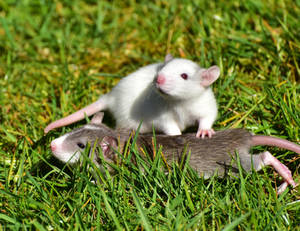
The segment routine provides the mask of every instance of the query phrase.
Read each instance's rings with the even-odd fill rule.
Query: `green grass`
[[[238,179],[219,179],[214,177],[208,180],[200,179],[191,169],[175,167],[169,175],[162,173],[163,162],[159,157],[143,172],[139,168],[128,163],[118,167],[116,177],[104,174],[101,186],[91,183],[92,176],[86,164],[71,169],[52,158],[49,146],[50,141],[84,122],[56,130],[44,137],[43,130],[48,123],[67,115],[96,100],[100,95],[109,91],[120,79],[141,66],[162,60],[165,54],[169,52],[176,56],[191,59],[206,67],[215,64],[221,66],[222,75],[213,86],[219,105],[219,117],[214,126],[218,130],[233,127],[244,127],[255,133],[279,136],[295,142],[300,142],[300,96],[300,28],[300,1],[251,0],[247,1],[174,1],[96,1],[0,0],[0,187],[0,230],[85,230],[223,230],[300,230],[300,197],[299,188],[287,190],[283,195],[277,196],[274,188],[280,184],[277,174],[270,168],[251,174],[241,173],[242,177]],[[274,148],[267,149],[291,169],[295,180],[299,183],[299,154]],[[106,115],[105,122],[111,126],[113,120]],[[253,152],[263,151],[265,147],[258,147]]]

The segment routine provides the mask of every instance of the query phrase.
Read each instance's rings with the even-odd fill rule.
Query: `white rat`
[[[180,135],[184,129],[198,122],[198,130],[196,136],[204,138],[207,134],[210,138],[214,132],[212,126],[217,116],[217,104],[213,93],[210,86],[220,75],[220,70],[217,66],[213,66],[207,69],[202,68],[198,65],[190,60],[179,58],[173,58],[169,53],[165,58],[164,63],[151,64],[141,68],[122,79],[119,82],[110,92],[100,97],[97,101],[82,109],[66,117],[49,124],[44,131],[46,133],[55,128],[65,126],[80,120],[87,116],[92,115],[99,111],[108,110],[112,113],[116,120],[117,128],[133,129],[137,129],[142,120],[142,124],[140,130],[141,133],[151,132],[153,127],[158,131],[162,132],[168,135]]]

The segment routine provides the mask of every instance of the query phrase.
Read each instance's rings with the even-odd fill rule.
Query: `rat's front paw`
[[[197,132],[196,137],[200,138],[201,137],[202,139],[205,138],[206,134],[210,139],[214,133],[215,135],[215,131],[212,129],[199,129]]]

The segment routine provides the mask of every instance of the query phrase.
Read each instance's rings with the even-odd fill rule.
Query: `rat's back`
[[[251,146],[251,139],[252,135],[248,131],[241,129],[231,129],[218,132],[211,138],[207,139],[201,139],[201,143],[197,143],[196,138],[192,137],[193,141],[190,145],[192,155],[189,162],[191,166],[198,172],[206,177],[209,177],[214,174],[217,168],[218,175],[225,175],[230,169],[234,174],[237,170],[236,166],[237,162],[237,154],[240,159],[242,165],[244,169],[248,171],[251,170],[251,164],[249,151]]]
[[[140,100],[145,101],[149,99],[153,100],[153,96],[158,96],[158,93],[154,93],[153,82],[158,69],[161,63],[155,63],[141,68],[124,78],[116,85],[108,95],[110,103],[108,107],[115,117],[118,128],[119,127],[131,128],[136,129],[140,123],[140,119],[134,119],[132,115],[133,108],[138,106],[136,105],[136,101]]]
[[[224,175],[229,169],[231,165],[236,166],[236,162],[233,161],[238,153],[243,168],[248,171],[251,170],[251,155],[248,153],[251,146],[251,133],[243,129],[227,129],[229,130],[218,131],[211,138],[203,139],[198,138],[193,134],[184,134],[180,136],[174,136],[172,137],[164,135],[157,135],[156,139],[157,144],[163,147],[162,151],[168,163],[176,160],[181,162],[183,157],[185,159],[190,152],[189,165],[201,175],[208,177],[212,176],[215,172],[217,170],[218,175]],[[139,136],[145,140],[149,139],[150,135]],[[151,146],[150,140],[142,143],[147,143]],[[234,174],[236,167],[231,168]]]

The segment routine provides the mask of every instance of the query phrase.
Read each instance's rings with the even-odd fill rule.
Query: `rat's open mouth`
[[[165,90],[161,89],[160,85],[158,83],[154,83],[155,87],[160,94],[164,95],[168,95]]]
[[[168,95],[164,90],[159,87],[157,87],[158,92],[162,95],[164,96]]]
[[[162,93],[160,94],[166,95],[166,94],[161,88],[157,88],[159,93]]]

